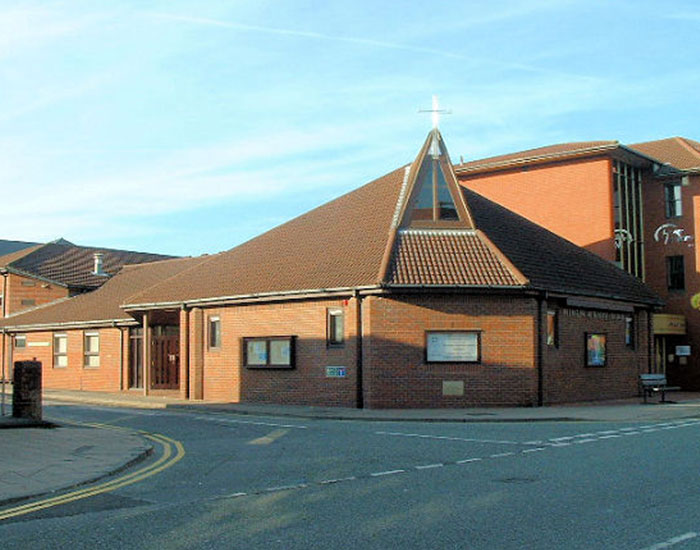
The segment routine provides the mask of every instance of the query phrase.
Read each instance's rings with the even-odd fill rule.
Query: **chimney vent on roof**
[[[94,268],[92,274],[100,276],[108,276],[103,270],[103,260],[104,254],[99,252],[95,252],[93,256],[94,260]]]

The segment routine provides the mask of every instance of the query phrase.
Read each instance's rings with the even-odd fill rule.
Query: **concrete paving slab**
[[[28,428],[5,430],[0,437],[0,507],[16,501],[70,488],[102,479],[144,458],[153,450],[145,438],[135,433],[87,427],[60,425],[52,429]]]

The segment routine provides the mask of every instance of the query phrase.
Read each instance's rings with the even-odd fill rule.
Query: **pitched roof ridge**
[[[404,166],[404,175],[399,194],[397,199],[396,206],[392,220],[392,228],[397,227],[401,220],[401,212],[403,208],[403,204],[406,198],[406,193],[408,185],[409,176],[411,168],[412,163],[408,163],[408,164]]]
[[[196,260],[201,258],[201,261],[193,261],[191,265],[167,277],[166,277],[155,283],[146,287],[142,288],[137,292],[127,297],[122,303],[122,307],[130,303],[131,299],[149,290],[150,289],[187,272],[203,264],[211,261],[224,253],[220,253],[211,255],[197,257],[183,258],[176,258],[173,260]],[[146,267],[150,264],[147,263],[145,264],[136,264]],[[159,265],[165,262],[157,262]]]
[[[213,255],[204,254],[204,255],[193,257],[194,256],[172,257],[166,258],[149,262],[138,263],[132,264],[126,264],[121,268],[119,272],[120,272],[126,269],[131,270],[144,268],[144,267],[162,264],[168,262],[174,262],[190,260],[195,258],[202,257],[212,256]]]
[[[692,154],[700,159],[700,151],[696,147],[691,144],[687,138],[677,136],[673,138],[673,139],[680,143],[682,147],[688,151]]]
[[[68,242],[64,243],[58,242],[47,243],[47,245],[52,245],[67,248],[65,249],[75,248],[87,251],[100,251],[114,253],[122,253],[143,255],[150,256],[159,256],[167,259],[176,258],[176,256],[151,252],[146,252],[114,248],[89,246],[79,245]]]
[[[527,285],[530,281],[500,249],[491,240],[482,230],[476,229],[475,233],[481,241],[499,260],[508,271],[514,279],[518,281],[522,285]]]
[[[572,154],[601,151],[616,148],[621,144],[618,140],[593,140],[595,141],[571,142],[566,142],[547,145],[509,153],[502,154],[466,162],[454,167],[458,171],[467,171],[504,165],[519,164],[540,160],[564,157]],[[560,150],[543,152],[549,149],[563,147],[571,145],[572,147]],[[543,151],[538,154],[533,154],[539,151]]]

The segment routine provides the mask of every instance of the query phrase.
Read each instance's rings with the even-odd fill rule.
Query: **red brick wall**
[[[689,176],[689,185],[681,188],[683,216],[674,218],[666,218],[664,190],[663,182],[652,181],[645,183],[644,192],[646,273],[646,283],[661,296],[666,303],[661,313],[680,314],[686,316],[687,334],[673,339],[672,346],[686,344],[691,345],[691,354],[688,365],[682,365],[672,362],[669,366],[668,376],[676,383],[689,390],[700,391],[700,311],[694,308],[691,303],[692,296],[700,292],[700,243],[697,242],[700,237],[700,176]],[[684,255],[685,269],[685,290],[667,290],[666,256]],[[671,235],[666,244],[664,235],[657,234],[658,240],[653,237],[658,227],[667,223],[671,223],[683,230],[682,236],[691,236],[692,240],[680,242]]]
[[[558,311],[558,346],[544,346],[543,371],[544,404],[624,398],[638,395],[639,374],[648,370],[648,312],[639,310],[634,316],[635,339],[633,349],[625,345],[625,317],[629,314],[562,307],[550,303],[548,309]],[[605,333],[607,342],[607,364],[603,367],[586,367],[586,332]]]
[[[537,403],[536,336],[536,300],[528,298],[441,295],[396,297],[371,297],[366,300],[366,307],[371,317],[371,337],[363,342],[364,356],[365,404],[371,408],[409,408],[462,407],[492,405],[529,405]],[[427,364],[425,360],[425,333],[429,330],[481,330],[481,364],[435,363]],[[464,381],[464,396],[443,396],[443,381]]]
[[[356,403],[355,300],[338,299],[267,304],[205,309],[200,331],[196,322],[192,322],[190,361],[194,363],[199,339],[203,342],[203,399],[211,401],[294,403],[292,404],[354,407]],[[284,336],[296,336],[296,369],[247,369],[242,364],[242,337]],[[326,344],[326,311],[330,307],[345,309],[345,345],[340,348],[328,348]],[[222,332],[222,344],[219,350],[210,350],[207,341],[208,318],[216,314],[221,318]],[[326,366],[344,366],[347,370],[347,378],[326,378]]]
[[[586,249],[608,260],[614,260],[612,193],[612,171],[610,159],[606,158],[593,159],[553,163],[544,165],[476,175],[459,175],[460,182],[467,187]]]
[[[100,367],[84,367],[84,330],[73,330],[56,332],[68,335],[68,367],[53,367],[53,332],[40,332],[26,333],[28,347],[13,349],[13,361],[30,360],[35,358],[42,363],[43,386],[48,389],[66,389],[115,392],[120,390],[120,330],[116,328],[88,330],[87,332],[100,332]]]
[[[39,280],[10,273],[7,278],[6,314],[9,315],[40,305],[46,304],[68,296],[68,290],[63,287],[48,284]],[[34,304],[23,304],[22,300],[33,300]],[[2,291],[2,286],[0,286],[0,294]],[[2,285],[2,279],[0,279],[0,285]]]

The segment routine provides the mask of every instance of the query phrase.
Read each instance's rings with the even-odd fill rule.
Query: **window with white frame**
[[[53,355],[54,359],[53,364],[54,367],[68,367],[68,358],[67,349],[68,339],[67,334],[54,334],[53,339]]]
[[[25,348],[27,344],[25,335],[16,335],[14,338],[14,347],[17,348]]]
[[[99,332],[84,332],[84,367],[100,367],[100,341]]]
[[[327,342],[328,346],[342,346],[344,343],[344,311],[341,309],[327,309]]]
[[[667,218],[680,217],[682,214],[682,187],[680,182],[672,182],[664,185],[665,195],[665,212]]]
[[[208,339],[209,349],[219,349],[221,346],[221,321],[219,316],[210,316],[208,319]]]

